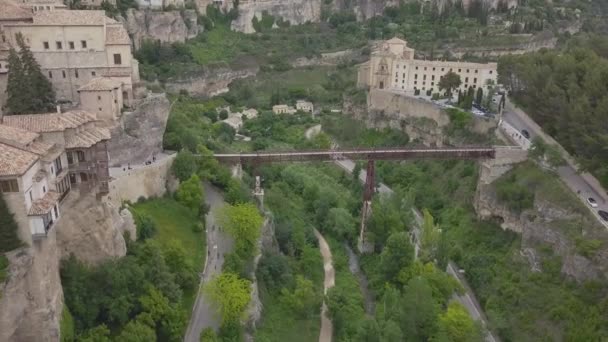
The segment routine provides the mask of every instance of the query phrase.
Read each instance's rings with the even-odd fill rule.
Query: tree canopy
[[[0,253],[7,252],[21,246],[22,242],[20,240],[18,236],[18,226],[14,219],[14,215],[10,211],[6,202],[5,203],[4,195],[0,194]]]
[[[218,213],[218,221],[223,229],[235,239],[236,251],[242,259],[246,259],[254,254],[257,243],[263,219],[255,205],[248,203],[240,203],[235,205],[228,205],[222,208]]]
[[[189,208],[198,213],[203,199],[203,190],[202,185],[200,179],[197,174],[192,174],[190,178],[179,185],[176,195],[177,200],[185,206]]]
[[[447,94],[451,97],[452,95],[452,91],[460,86],[462,83],[461,79],[459,75],[451,71],[450,71],[444,75],[438,82],[438,86],[440,90],[446,90]]]
[[[218,313],[223,325],[233,322],[238,322],[242,316],[250,300],[250,287],[251,283],[249,280],[240,278],[237,274],[225,272],[214,278],[205,285],[203,290],[209,297],[217,307]]]

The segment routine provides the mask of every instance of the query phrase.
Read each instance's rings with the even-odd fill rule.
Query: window
[[[417,79],[417,75],[416,73],[414,78]]]
[[[426,80],[427,76],[426,74],[424,75],[423,76],[423,80]]]
[[[49,43],[48,41],[44,41],[43,44],[44,49],[47,50],[49,49]]]
[[[61,157],[59,157],[55,159],[54,162],[55,169],[57,170],[57,174],[61,173],[63,168],[62,165]]]
[[[434,86],[434,82],[433,83],[432,81],[431,86]]]
[[[114,64],[116,65],[120,65],[121,63],[121,55],[119,54],[114,54],[113,56],[114,60]]]
[[[69,176],[70,183],[72,184],[76,184],[76,175],[71,173]]]
[[[462,70],[463,69],[458,69],[459,74]]]
[[[70,165],[74,163],[72,152],[67,152],[67,157],[68,165]]]
[[[431,79],[434,80],[435,79],[435,75],[432,75]]]
[[[99,102],[101,100],[101,96],[100,96],[97,97]]]
[[[469,79],[467,76],[465,79],[465,83],[468,83]]]
[[[477,68],[474,72],[477,74],[478,72]]]
[[[489,74],[492,74],[493,72],[494,71],[489,71]]]
[[[74,70],[75,78],[79,78],[79,74],[77,69]]]
[[[51,174],[55,175],[55,172],[53,166],[51,166]]]
[[[85,160],[85,155],[83,151],[76,151],[77,155],[78,162],[84,162]]]
[[[441,71],[444,71],[445,68],[441,68]]]
[[[418,66],[417,65],[415,69],[418,70]]]
[[[81,182],[87,182],[88,180],[88,175],[85,173],[80,173],[80,176]]]
[[[406,77],[404,72],[402,75],[403,79],[404,78]]]
[[[476,83],[477,83],[477,78],[474,78],[473,82]]]
[[[56,41],[56,46],[57,50],[62,50],[62,42],[58,41]]]
[[[59,216],[57,208],[57,205],[55,205],[53,209],[54,209],[54,213],[56,218],[60,217]]]
[[[470,70],[468,69],[466,71],[468,74]]]
[[[81,47],[84,49],[88,48],[87,47],[87,42],[86,40],[82,40],[81,43]]]
[[[29,192],[30,201],[33,202],[33,198],[32,191]]]
[[[69,44],[69,48],[70,50],[74,50],[75,49],[75,45],[73,41],[70,41]]]
[[[53,78],[52,73],[52,71],[50,71],[49,70],[48,75],[51,80]]]
[[[62,74],[63,78],[66,78],[66,74],[65,70],[62,70]]]
[[[436,69],[434,66],[432,70],[435,71]]]
[[[0,191],[4,193],[13,192],[19,192],[19,188],[18,184],[17,179],[11,179],[7,180],[4,180],[0,181]]]
[[[91,74],[92,76],[96,76],[96,72],[94,71],[92,71]]]
[[[6,36],[4,34],[0,37],[2,37],[2,42],[6,42]]]
[[[100,106],[98,109],[101,113],[102,109]]]
[[[43,194],[47,193],[46,192],[46,188],[44,185],[42,189],[43,190]]]
[[[417,81],[414,81],[415,86],[417,83]]]
[[[427,67],[424,67],[425,72],[427,69]]]

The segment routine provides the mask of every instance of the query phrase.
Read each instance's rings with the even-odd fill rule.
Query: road
[[[200,286],[202,289],[203,284],[221,272],[224,260],[224,255],[231,252],[233,248],[233,243],[232,239],[220,230],[215,221],[215,215],[219,209],[225,204],[222,194],[216,188],[206,182],[204,190],[205,201],[210,207],[210,212],[206,215],[207,247],[208,252],[204,269],[200,281]],[[208,327],[212,327],[217,331],[220,326],[220,321],[217,317],[215,310],[206,296],[199,290],[188,327],[184,340],[186,342],[199,342],[201,331]]]
[[[314,229],[314,233],[319,243],[319,248],[323,259],[324,269],[324,294],[327,295],[327,291],[335,285],[335,271],[333,265],[331,250],[327,242],[317,229]],[[331,342],[333,334],[333,324],[329,317],[327,307],[325,301],[323,301],[321,316],[321,325],[319,338],[319,342]]]
[[[599,193],[569,164],[565,165],[557,168],[557,173],[564,183],[570,188],[572,192],[576,194],[586,207],[588,207],[599,222],[608,227],[608,223],[602,220],[596,212],[600,209],[608,212],[608,201],[605,200],[606,196]],[[515,128],[521,131],[524,129],[528,131],[530,135],[530,139],[534,139],[538,134],[536,131],[539,127],[534,127],[526,122],[528,120],[524,120],[510,102],[507,102],[503,115],[503,119]],[[597,201],[599,206],[597,209],[592,209],[588,204],[586,199],[590,197],[594,198]]]

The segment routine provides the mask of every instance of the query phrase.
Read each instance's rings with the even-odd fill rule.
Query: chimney
[[[58,104],[56,107],[57,114],[61,114],[62,113],[61,108],[60,104],[59,106]]]

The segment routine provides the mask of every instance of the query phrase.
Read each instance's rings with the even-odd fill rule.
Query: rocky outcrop
[[[59,341],[60,323],[63,307],[63,295],[59,273],[59,253],[55,240],[55,230],[52,229],[45,240],[35,242],[32,246],[18,249],[7,254],[10,264],[8,271],[8,279],[1,289],[2,295],[0,299],[0,341],[39,342],[54,342]]]
[[[196,37],[199,33],[198,18],[195,10],[167,11],[157,11],[129,9],[126,13],[126,17],[122,21],[128,32],[136,49],[140,47],[143,41],[148,39],[158,41],[171,43],[174,42],[184,42],[188,39]]]
[[[152,156],[162,152],[162,141],[170,110],[170,104],[165,94],[150,94],[141,101],[133,112],[126,112],[121,116],[120,120],[111,127],[111,132],[112,138],[108,145],[108,149],[112,166],[117,166],[126,165],[130,163],[134,165],[152,159]]]
[[[486,183],[481,180],[478,185],[474,205],[479,218],[495,220],[500,223],[501,227],[521,234],[521,255],[523,260],[527,260],[532,271],[542,271],[542,260],[545,254],[542,249],[548,246],[553,253],[561,258],[562,265],[561,272],[579,282],[595,279],[600,279],[608,276],[608,232],[586,213],[587,208],[580,208],[584,211],[566,209],[556,204],[551,198],[547,198],[537,193],[533,208],[519,213],[513,211],[498,199],[494,185]],[[598,251],[583,256],[579,245],[583,240],[591,240],[604,241]]]
[[[178,93],[176,92],[185,91],[194,96],[210,97],[228,92],[228,87],[231,82],[237,79],[244,78],[257,75],[258,70],[258,66],[251,66],[238,69],[233,69],[226,67],[222,67],[211,69],[203,69],[200,73],[191,75],[189,77],[177,79],[170,79],[165,83],[165,87],[168,91]]]
[[[110,258],[126,256],[126,245],[123,234],[125,224],[116,208],[97,200],[94,194],[90,193],[83,195],[73,192],[64,202],[62,206],[62,216],[57,226],[57,247],[60,251],[62,257],[66,258],[72,254],[80,260],[91,264],[95,264]]]
[[[238,7],[239,17],[232,22],[231,26],[233,30],[246,33],[255,33],[252,21],[254,17],[261,19],[263,11],[277,18],[281,18],[285,21],[289,21],[293,25],[299,25],[308,22],[319,22],[321,18],[321,0],[241,0]]]
[[[310,66],[333,66],[337,65],[341,63],[361,63],[369,59],[369,55],[364,55],[360,49],[356,50],[350,49],[346,50],[329,53],[323,53],[319,56],[315,56],[311,58],[304,57],[300,57],[295,60],[291,63],[292,67],[297,68],[305,67]]]

